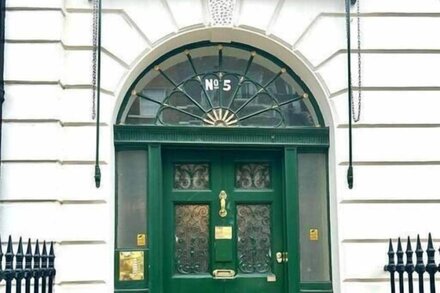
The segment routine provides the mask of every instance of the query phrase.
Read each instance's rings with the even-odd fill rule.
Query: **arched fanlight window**
[[[206,44],[201,46],[178,49],[173,55],[163,57],[145,71],[133,84],[118,117],[118,124],[129,124],[175,126],[265,127],[273,127],[324,126],[311,93],[294,73],[278,60],[265,53],[250,47],[234,44],[222,45]]]

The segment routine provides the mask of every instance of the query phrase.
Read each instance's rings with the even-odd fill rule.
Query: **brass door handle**
[[[288,262],[288,252],[283,252],[283,262],[286,263]]]
[[[283,262],[283,253],[281,252],[277,252],[276,255],[276,260],[278,264],[279,262],[279,264]]]
[[[226,203],[227,195],[225,191],[223,190],[222,190],[219,195],[220,204],[220,208],[219,213],[220,217],[225,217],[227,216]]]
[[[287,263],[288,261],[288,253],[286,252],[277,252],[276,255],[276,259],[277,263],[281,264],[282,263]]]

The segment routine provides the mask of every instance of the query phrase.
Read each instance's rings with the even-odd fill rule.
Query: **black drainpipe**
[[[2,160],[1,159],[2,133],[3,111],[3,105],[5,93],[4,86],[4,59],[5,37],[5,28],[6,6],[6,0],[0,0],[0,171],[1,169],[1,164]],[[0,175],[1,177],[1,170]]]

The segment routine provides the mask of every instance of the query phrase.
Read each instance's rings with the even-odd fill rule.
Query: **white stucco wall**
[[[103,179],[101,189],[94,188],[94,126],[91,116],[91,4],[86,0],[7,0],[6,47],[5,77],[6,81],[0,197],[0,234],[54,240],[57,244],[57,292],[111,292],[113,288],[114,196],[114,157],[112,129],[118,107],[130,83],[144,67],[166,52],[178,46],[200,40],[237,41],[259,47],[278,57],[294,69],[313,91],[331,128],[330,181],[333,268],[335,292],[352,293],[387,292],[386,274],[381,271],[386,261],[387,238],[420,234],[425,238],[429,231],[440,238],[440,226],[425,223],[435,223],[440,207],[440,190],[437,179],[440,173],[440,100],[439,96],[440,38],[434,33],[440,30],[440,2],[436,0],[362,0],[363,85],[364,83],[362,118],[354,130],[355,189],[349,190],[346,185],[347,151],[347,90],[344,0],[238,0],[232,27],[220,29],[211,27],[206,0],[104,0],[102,88],[102,118],[101,154]]]

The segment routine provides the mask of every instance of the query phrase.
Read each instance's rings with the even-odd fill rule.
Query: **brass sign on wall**
[[[119,281],[135,281],[144,280],[144,251],[131,251],[129,252],[119,252]]]
[[[310,241],[318,241],[319,239],[319,230],[317,229],[310,229],[309,232],[309,237]]]
[[[146,244],[146,234],[138,234],[137,237],[137,246],[145,246]]]
[[[215,229],[215,238],[216,240],[221,239],[232,239],[232,226],[216,226]]]

